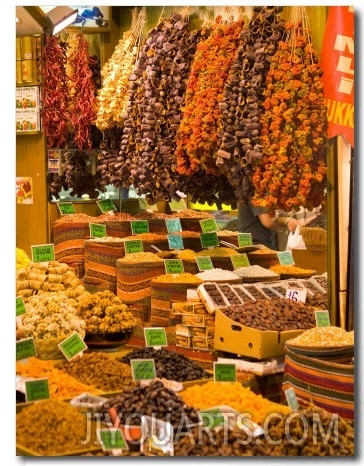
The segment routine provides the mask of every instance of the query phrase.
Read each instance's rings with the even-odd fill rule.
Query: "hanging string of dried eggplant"
[[[42,104],[41,115],[43,131],[46,138],[46,144],[48,148],[65,148],[69,138],[69,123],[68,100],[67,78],[65,68],[67,60],[67,45],[65,42],[58,40],[57,36],[46,36],[42,60],[42,71],[43,85],[41,86],[42,98]]]
[[[92,77],[92,72],[89,65],[88,43],[82,34],[78,34],[71,39],[74,43],[72,47],[72,52],[68,57],[67,63],[69,71],[68,75],[69,81],[69,100],[70,98],[69,113],[70,119],[73,129],[73,143],[79,149],[88,149],[92,148],[91,129],[92,124],[96,117],[96,107],[95,84]]]
[[[292,11],[293,19],[289,20],[286,27],[287,33],[285,41],[281,41],[277,52],[273,57],[267,79],[264,104],[265,112],[261,119],[261,140],[263,157],[259,160],[255,160],[255,172],[252,180],[256,191],[252,201],[255,205],[264,206],[269,209],[298,210],[300,206],[311,209],[325,203],[326,176],[327,170],[326,156],[327,152],[327,115],[323,92],[322,71],[318,63],[318,57],[310,38],[305,7],[294,7]]]
[[[131,29],[123,34],[111,57],[105,64],[101,72],[103,79],[102,86],[98,93],[97,100],[97,109],[96,126],[103,131],[116,127],[122,127],[126,108],[128,103],[129,77],[134,67],[141,38],[141,34],[146,20],[146,11],[144,6],[137,15],[135,8],[132,13],[133,17]]]
[[[264,112],[264,98],[263,93],[267,76],[272,58],[278,48],[278,44],[284,32],[284,22],[279,19],[275,7],[254,7],[252,17],[247,26],[242,33],[237,57],[232,64],[219,107],[221,114],[221,144],[216,154],[216,164],[229,181],[233,188],[238,201],[247,203],[254,193],[251,179],[253,172],[253,160],[262,158],[260,139],[261,116]]]
[[[61,172],[64,177],[68,189],[72,189],[69,195],[73,197],[75,196],[80,197],[86,194],[92,199],[97,199],[99,194],[97,190],[97,185],[96,178],[93,174],[93,158],[89,151],[74,149],[70,149],[64,153],[64,162],[61,168]]]

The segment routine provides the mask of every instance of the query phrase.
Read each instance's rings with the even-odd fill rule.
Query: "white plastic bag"
[[[292,251],[292,249],[306,249],[306,246],[300,233],[300,229],[298,225],[294,232],[290,232],[287,243],[286,250],[288,251]]]

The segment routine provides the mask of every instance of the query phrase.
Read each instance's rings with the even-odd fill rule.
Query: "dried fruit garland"
[[[221,22],[215,25],[213,32],[207,40],[198,45],[187,86],[182,120],[177,135],[177,146],[175,154],[177,161],[177,172],[182,175],[188,176],[205,169],[209,173],[219,175],[214,162],[214,154],[218,145],[218,122],[221,116],[221,112],[218,106],[228,74],[231,65],[236,55],[239,37],[244,24],[243,19],[235,22],[227,23]]]
[[[96,117],[96,108],[95,85],[93,81],[92,74],[89,64],[88,43],[80,33],[75,37],[76,43],[75,48],[76,52],[70,56],[68,61],[72,74],[68,77],[72,81],[73,95],[72,102],[70,106],[70,118],[73,128],[73,141],[78,149],[88,149],[92,147],[91,130],[91,126]]]
[[[48,148],[64,148],[68,142],[69,132],[68,93],[66,72],[65,67],[67,60],[67,44],[61,41],[55,36],[46,36],[43,54],[42,65],[42,75],[43,81],[42,88],[42,107],[41,114],[43,130],[46,138],[46,143]]]
[[[276,7],[254,7],[253,16],[248,25],[242,32],[237,57],[232,64],[219,107],[221,111],[221,144],[216,155],[216,164],[234,188],[236,198],[244,203],[248,202],[253,193],[251,177],[253,173],[253,160],[261,158],[260,129],[260,119],[264,109],[264,99],[263,92],[271,60],[278,48],[278,44],[284,33],[284,22],[279,19]]]
[[[255,193],[252,201],[254,205],[263,206],[270,210],[281,209],[286,211],[297,210],[300,206],[310,209],[318,206],[324,202],[325,196],[327,166],[326,162],[327,142],[327,115],[323,92],[322,71],[319,66],[317,55],[302,25],[287,24],[286,29],[295,29],[294,44],[282,40],[279,44],[279,48],[272,60],[270,69],[266,81],[265,100],[264,104],[265,112],[261,119],[261,139],[263,158],[259,161],[255,161],[255,172],[252,178]]]

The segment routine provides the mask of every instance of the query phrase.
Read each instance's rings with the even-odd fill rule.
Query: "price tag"
[[[279,261],[281,265],[293,265],[295,264],[294,261],[291,251],[279,251],[281,252],[277,252],[277,254]]]
[[[143,252],[143,245],[142,240],[129,240],[124,242],[125,252],[125,254],[137,253],[138,252]]]
[[[39,245],[31,246],[32,262],[36,263],[41,262],[46,262],[53,261],[55,260],[54,249],[54,244],[42,244],[44,245]]]
[[[65,339],[60,343],[58,345],[59,348],[65,356],[67,360],[71,360],[76,356],[83,353],[83,351],[87,349],[87,346],[77,332],[75,332],[69,337]]]
[[[98,206],[103,213],[113,212],[111,213],[113,213],[116,208],[114,202],[110,199],[103,199],[105,200],[96,201]]]
[[[239,247],[250,246],[253,244],[252,241],[252,234],[250,233],[238,233],[238,237],[237,235],[238,241],[238,245]]]
[[[50,398],[49,387],[49,383],[47,378],[39,379],[25,382],[25,394],[27,402],[35,401]]]
[[[170,250],[171,249],[175,249],[179,250],[184,249],[184,247],[182,235],[174,234],[168,234],[167,237]]]
[[[155,364],[153,359],[134,359],[130,360],[132,370],[133,380],[152,380],[156,378]]]
[[[290,388],[289,388],[284,391],[285,395],[288,405],[292,411],[298,411],[299,409],[299,403],[298,403],[294,389],[292,387]]]
[[[36,357],[37,353],[33,336],[16,342],[16,360],[26,359],[32,357]]]
[[[111,451],[115,454],[120,453],[124,450],[129,450],[129,447],[126,441],[124,434],[120,428],[109,427],[106,429],[97,429],[96,431],[98,439],[102,446],[103,451]]]
[[[209,256],[202,256],[194,258],[196,259],[196,261],[197,265],[200,271],[210,270],[214,268],[211,257]]]
[[[216,232],[217,230],[217,226],[215,218],[207,218],[209,219],[204,219],[199,221],[203,233],[207,233]]]
[[[102,224],[96,224],[90,223],[89,226],[90,232],[90,236],[93,237],[98,238],[107,236],[106,235],[106,226]]]
[[[160,328],[154,327],[152,328],[144,328],[144,333],[146,346],[149,347],[157,347],[166,346],[168,345],[167,340],[165,328],[161,327]]]
[[[58,202],[57,205],[61,215],[65,215],[76,214],[76,211],[74,206],[72,202]]]
[[[201,233],[200,236],[201,244],[203,248],[207,248],[219,246],[219,242],[218,237],[216,232],[211,232],[213,233]]]
[[[165,265],[165,269],[167,274],[179,274],[184,273],[184,269],[182,260],[178,259],[165,259],[164,261]]]
[[[250,263],[248,257],[246,253],[242,253],[240,254],[234,254],[230,256],[232,264],[234,269],[241,267],[246,267],[250,266]]]
[[[202,421],[205,427],[212,429],[224,424],[225,422],[225,417],[220,408],[216,407],[217,408],[206,409],[208,410],[199,411]]]
[[[24,301],[22,296],[18,296],[17,298],[16,296],[16,317],[18,317],[26,313],[26,309]]]
[[[167,231],[168,233],[181,232],[182,230],[181,222],[179,218],[175,218],[173,219],[167,219],[165,220]]]
[[[217,383],[219,381],[226,382],[235,382],[236,380],[236,365],[234,364],[229,364],[214,362],[214,379]]]
[[[171,210],[174,211],[178,211],[187,209],[187,207],[186,203],[184,199],[180,199],[179,201],[171,201],[169,204]]]
[[[329,311],[327,310],[318,310],[320,311],[315,311],[315,315],[316,323],[317,327],[321,327],[330,326],[331,324],[330,320]]]
[[[306,303],[307,290],[306,288],[302,289],[289,288],[289,286],[286,291],[286,299],[289,299],[293,301]]]
[[[136,234],[149,233],[149,224],[147,220],[132,220],[131,222],[131,226],[132,234]]]

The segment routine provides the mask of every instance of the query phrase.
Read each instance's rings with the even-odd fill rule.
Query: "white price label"
[[[293,301],[306,303],[307,288],[300,289],[290,288],[288,287],[286,291],[286,299],[289,299]]]

